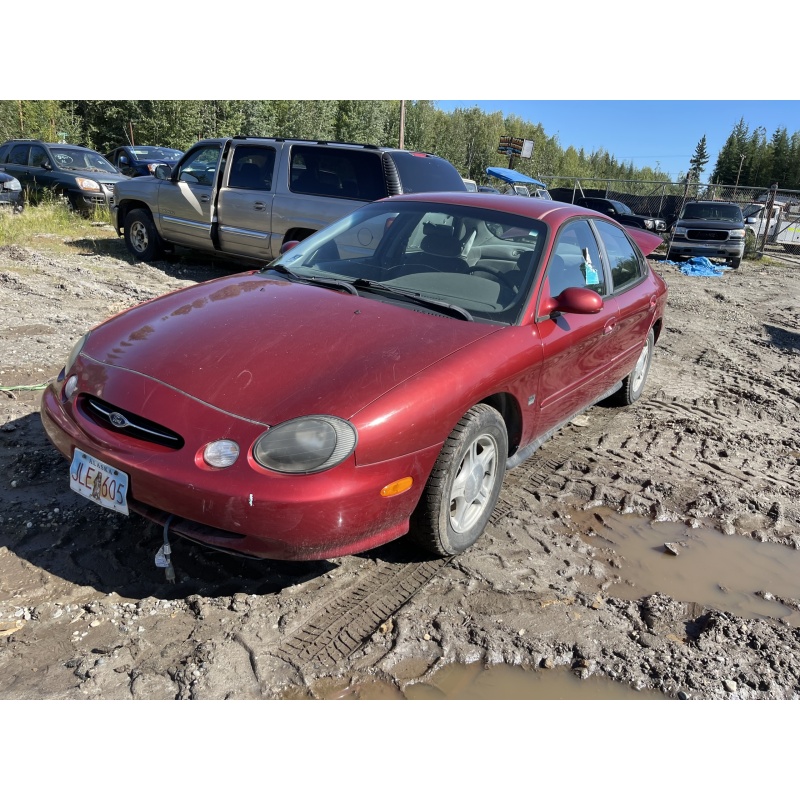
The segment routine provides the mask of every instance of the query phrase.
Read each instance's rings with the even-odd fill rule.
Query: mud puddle
[[[374,700],[406,699],[412,700],[669,700],[663,693],[652,691],[638,691],[630,687],[599,676],[592,676],[583,679],[568,669],[531,670],[509,665],[497,665],[486,667],[479,663],[467,664],[449,664],[436,671],[429,679],[406,685],[402,690],[392,684],[371,679],[350,678],[347,686],[317,685],[314,689],[314,696],[321,699]]]
[[[598,550],[597,554],[617,581],[607,588],[608,594],[621,599],[635,600],[656,592],[664,593],[680,601],[696,603],[751,619],[780,619],[795,627],[800,626],[800,552],[783,545],[759,541],[743,536],[727,536],[715,529],[704,527],[692,528],[677,522],[654,522],[634,514],[620,514],[605,507],[586,511],[573,511],[570,516],[572,530]]]

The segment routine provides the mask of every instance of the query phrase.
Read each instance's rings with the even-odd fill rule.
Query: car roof
[[[375,202],[410,202],[443,204],[485,208],[547,221],[552,227],[557,227],[563,222],[575,216],[585,217],[590,216],[609,222],[609,217],[596,211],[566,203],[540,198],[488,193],[460,192],[430,192],[424,193],[392,196]]]

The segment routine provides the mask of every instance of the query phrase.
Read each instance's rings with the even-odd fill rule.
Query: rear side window
[[[12,148],[8,159],[8,163],[20,165],[27,165],[28,161],[28,154],[30,146],[26,144],[22,145],[17,145]]]
[[[267,191],[271,191],[276,153],[275,149],[271,147],[248,145],[238,145],[235,150],[232,160],[228,185],[232,188]]]
[[[396,151],[391,153],[391,157],[395,164],[398,172],[403,193],[412,193],[442,191],[467,191],[463,180],[454,166],[448,161],[441,158],[405,151]]]
[[[622,230],[601,220],[593,220],[605,247],[611,271],[613,287],[615,293],[625,289],[637,282],[644,274],[644,266],[637,252]]]
[[[292,192],[346,198],[367,202],[385,197],[387,193],[383,175],[380,154],[374,151],[356,150],[330,147],[297,145],[292,148],[290,166],[289,187]]]

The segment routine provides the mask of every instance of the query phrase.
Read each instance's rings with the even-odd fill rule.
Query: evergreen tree
[[[690,181],[699,182],[703,171],[709,160],[707,149],[706,135],[704,134],[696,146],[694,153],[690,161]]]

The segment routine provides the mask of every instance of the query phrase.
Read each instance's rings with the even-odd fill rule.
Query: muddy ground
[[[583,678],[608,678],[629,689],[683,699],[800,698],[800,630],[786,615],[800,608],[800,577],[795,592],[760,586],[770,612],[740,617],[718,605],[636,588],[602,535],[614,514],[686,524],[686,529],[779,544],[790,555],[800,548],[800,361],[800,267],[777,261],[748,262],[718,278],[689,277],[655,257],[651,263],[670,285],[668,313],[643,398],[631,409],[594,408],[547,443],[533,459],[507,475],[498,509],[485,535],[469,552],[450,560],[424,560],[403,540],[363,555],[310,563],[259,562],[217,553],[174,539],[175,584],[153,562],[163,534],[149,523],[102,510],[69,490],[67,463],[47,441],[39,421],[39,387],[57,374],[72,344],[86,329],[118,310],[167,291],[240,268],[184,255],[151,265],[134,264],[108,228],[98,224],[97,235],[67,242],[44,236],[25,247],[0,244],[0,504],[0,699],[161,699],[405,697],[428,682],[441,666],[455,664],[513,665],[529,671],[568,670]]]

